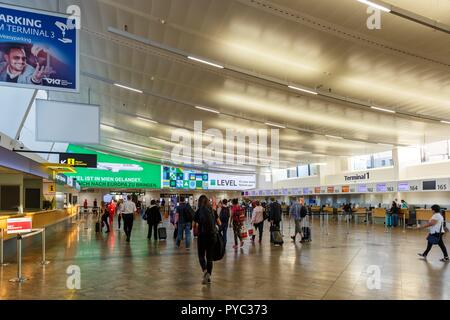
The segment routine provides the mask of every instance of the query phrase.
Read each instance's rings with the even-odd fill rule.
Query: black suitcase
[[[165,227],[162,227],[158,228],[158,236],[160,240],[166,240],[167,236],[167,232]]]
[[[310,227],[302,227],[302,232],[303,236],[302,237],[302,241],[306,241],[310,242],[312,240],[311,235],[311,231]]]
[[[100,232],[100,222],[97,221],[95,225],[95,232],[98,233]]]

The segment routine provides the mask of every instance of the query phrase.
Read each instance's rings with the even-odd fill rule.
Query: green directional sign
[[[89,154],[97,154],[97,168],[76,168],[77,173],[69,173],[65,175],[75,178],[81,187],[102,188],[122,188],[151,189],[161,189],[161,166],[144,162],[132,160],[125,158],[97,152],[70,144],[67,150],[68,153]]]

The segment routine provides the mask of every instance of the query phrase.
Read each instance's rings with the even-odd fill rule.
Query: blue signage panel
[[[79,33],[77,20],[80,17],[71,17],[67,15],[0,4],[0,85],[13,86],[36,89],[78,92],[79,72]]]

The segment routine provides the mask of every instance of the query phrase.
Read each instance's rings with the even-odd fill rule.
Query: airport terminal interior
[[[2,0],[0,4],[0,285],[0,300],[135,300],[450,300],[450,268],[446,245],[450,244],[446,222],[450,220],[450,31],[450,0]]]

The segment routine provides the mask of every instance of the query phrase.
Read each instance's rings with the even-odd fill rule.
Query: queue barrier
[[[4,262],[4,229],[0,229],[0,267],[1,267],[9,265],[9,264]]]
[[[18,283],[22,283],[24,282],[28,279],[24,277],[22,275],[22,239],[30,237],[38,234],[42,234],[42,259],[40,263],[40,264],[44,266],[50,263],[50,262],[46,260],[45,248],[45,228],[40,228],[42,229],[32,229],[31,233],[23,234],[17,234],[17,245],[16,243],[17,249],[17,277],[9,280],[11,282]]]

